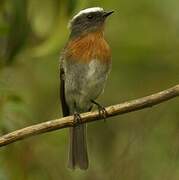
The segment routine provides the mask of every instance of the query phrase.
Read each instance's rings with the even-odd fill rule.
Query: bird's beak
[[[113,11],[106,12],[105,10],[103,17],[105,17],[105,18],[109,16],[115,12]]]

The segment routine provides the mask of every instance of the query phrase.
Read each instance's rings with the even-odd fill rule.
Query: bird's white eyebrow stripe
[[[100,12],[104,11],[104,9],[100,7],[92,7],[94,8],[89,8],[82,10],[77,14],[73,17],[71,21],[72,21],[78,17],[83,14],[86,14],[92,12]]]

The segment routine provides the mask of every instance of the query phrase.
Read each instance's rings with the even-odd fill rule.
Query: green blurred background
[[[115,14],[108,19],[106,30],[106,37],[112,49],[113,59],[113,67],[104,94],[97,100],[105,106],[118,103],[153,93],[177,84],[179,80],[179,19],[179,0],[102,0],[98,1],[93,0],[0,0],[0,132],[3,134],[26,126],[62,117],[59,100],[59,74],[58,69],[60,52],[68,37],[67,23],[70,18],[81,9],[93,6],[100,6],[109,10],[115,10]],[[61,130],[38,136],[6,146],[0,149],[0,180],[81,180],[85,179],[104,180],[179,180],[179,101],[175,99],[152,108],[113,118],[105,123],[101,121],[88,124],[88,141],[90,161],[90,168],[86,171],[71,171],[66,168],[68,149],[68,129]]]

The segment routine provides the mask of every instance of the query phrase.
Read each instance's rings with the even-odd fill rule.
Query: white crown
[[[83,14],[87,14],[93,12],[102,12],[105,10],[103,8],[99,7],[91,7],[93,8],[89,8],[82,10],[71,19],[68,25],[68,27],[70,27],[72,22],[78,17],[82,15]]]

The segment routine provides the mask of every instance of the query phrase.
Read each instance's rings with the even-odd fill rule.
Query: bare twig
[[[151,107],[158,104],[176,97],[179,96],[179,84],[169,89],[141,98],[129,101],[119,104],[110,106],[106,108],[107,113],[107,117],[109,117],[119,115],[126,113],[143,109],[149,107]],[[23,128],[7,134],[0,137],[0,147],[21,140],[34,135],[41,134],[59,129],[77,125],[78,123],[79,122],[74,122],[74,120],[73,116],[69,116],[67,117],[66,117],[41,123]],[[82,122],[80,123],[85,123],[95,121],[100,119],[97,111],[93,112],[89,112],[81,114]]]

